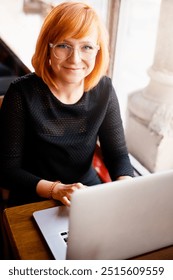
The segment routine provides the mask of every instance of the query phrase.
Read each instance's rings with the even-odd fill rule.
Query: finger
[[[87,187],[81,183],[75,183],[75,186],[79,189],[83,189]]]
[[[65,196],[64,195],[61,199],[61,202],[66,206],[70,207],[71,204],[69,199]]]
[[[61,189],[60,187],[58,191],[60,196],[62,197],[68,195],[66,194],[70,194],[73,193],[76,189],[77,188],[71,185],[65,185],[61,187]]]
[[[68,195],[66,194],[71,194],[78,188],[76,186],[72,185],[69,186],[63,190],[64,196]]]
[[[72,193],[68,192],[67,194],[66,192],[65,198],[66,196],[69,201],[71,201],[71,199]]]

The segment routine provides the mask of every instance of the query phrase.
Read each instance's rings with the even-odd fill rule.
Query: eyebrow
[[[78,43],[81,44],[91,44],[95,45],[97,44],[90,41],[82,41]],[[73,44],[72,42],[68,41],[68,39],[66,40],[67,39],[63,40],[64,43]]]

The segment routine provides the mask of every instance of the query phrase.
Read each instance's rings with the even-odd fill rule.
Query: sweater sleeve
[[[35,193],[35,189],[36,185],[40,178],[28,172],[22,168],[22,164],[24,155],[25,145],[25,141],[27,128],[26,121],[26,114],[25,105],[24,101],[22,97],[22,91],[19,84],[14,82],[10,86],[5,96],[0,113],[0,128],[1,134],[0,141],[1,145],[0,154],[0,166],[1,170],[0,181],[0,185],[5,188],[15,191],[24,192],[25,196],[29,193]]]
[[[102,151],[103,155],[104,161],[109,171],[112,180],[116,180],[117,177],[122,176],[133,176],[133,169],[131,165],[126,144],[123,126],[121,117],[120,112],[119,103],[115,91],[113,87],[110,79],[107,80],[106,90],[105,94],[109,95],[109,99],[106,113],[102,124],[99,131],[99,138]]]

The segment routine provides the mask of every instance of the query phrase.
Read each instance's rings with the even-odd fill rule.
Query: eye
[[[95,48],[91,45],[83,45],[85,46],[81,46],[81,49],[84,51],[91,51]]]
[[[64,43],[61,43],[54,46],[56,47],[54,48],[59,49],[71,49],[71,46],[68,45]]]

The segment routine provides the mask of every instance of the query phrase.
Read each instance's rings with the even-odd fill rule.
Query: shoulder
[[[96,98],[96,96],[104,102],[108,101],[109,102],[113,97],[113,99],[116,98],[116,93],[112,83],[111,77],[110,79],[108,76],[103,76],[99,82],[91,91],[91,96],[93,92]]]
[[[44,83],[43,80],[34,73],[30,73],[23,76],[19,77],[13,81],[10,85],[9,89],[7,93],[9,92],[10,93],[12,92],[13,94],[20,95],[24,97],[25,96],[30,96],[35,95],[35,93],[40,91],[40,89]]]
[[[107,77],[109,76],[104,76],[100,79],[99,83],[95,86],[96,87],[92,89],[95,90],[97,90],[95,91],[102,89],[103,92],[106,88],[109,89],[113,87],[111,78]]]
[[[11,86],[16,86],[32,84],[32,82],[36,81],[35,82],[41,81],[41,78],[37,76],[34,72],[27,74],[23,76],[16,78],[11,84]]]
[[[43,83],[42,79],[38,77],[35,73],[29,73],[29,74],[19,77],[12,82],[9,87],[4,97],[5,103],[9,102],[10,103],[20,104],[25,100],[33,98],[35,96],[35,92],[39,89],[41,84]]]

